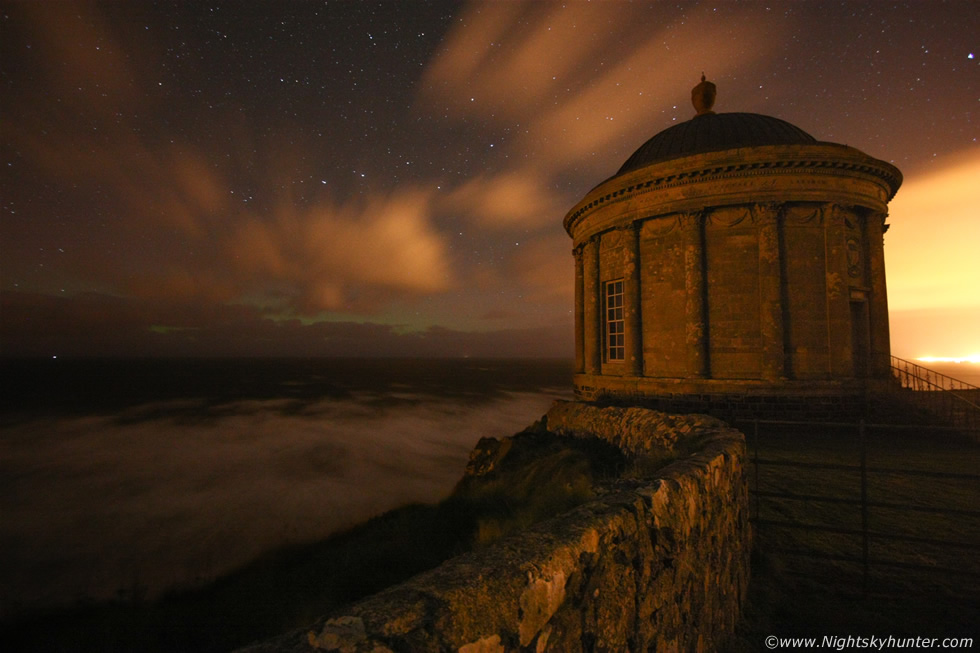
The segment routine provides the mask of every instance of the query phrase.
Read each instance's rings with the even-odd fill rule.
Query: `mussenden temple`
[[[860,411],[870,394],[890,381],[890,347],[883,246],[888,204],[903,181],[899,169],[849,146],[821,141],[784,120],[754,113],[714,113],[715,85],[703,79],[691,92],[696,116],[655,134],[629,157],[615,175],[599,184],[566,214],[563,225],[575,243],[575,389],[579,399],[639,402],[664,410],[712,412],[731,417],[775,414],[818,419]]]

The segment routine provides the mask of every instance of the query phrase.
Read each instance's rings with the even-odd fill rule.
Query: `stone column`
[[[573,254],[575,263],[574,290],[575,294],[574,323],[575,358],[575,373],[580,374],[585,372],[585,356],[584,343],[585,339],[584,316],[584,299],[585,295],[584,282],[583,248],[581,244],[573,249]]]
[[[888,227],[885,223],[888,213],[874,213],[867,216],[865,223],[865,239],[867,250],[867,271],[870,282],[869,310],[871,359],[869,374],[877,378],[887,378],[890,374],[890,343],[883,240],[884,233]]]
[[[585,373],[590,374],[601,374],[602,346],[602,308],[601,285],[599,277],[599,235],[588,240],[585,244],[583,255],[584,278],[583,289],[584,354],[585,364]]]
[[[643,344],[642,335],[640,274],[641,268],[639,257],[639,223],[634,222],[623,229],[624,245],[624,268],[625,340],[628,375],[633,376],[643,376]]]
[[[686,335],[688,374],[698,378],[707,378],[709,374],[707,319],[703,228],[704,216],[703,212],[680,214],[680,225],[683,233],[684,249],[686,304]]]
[[[853,349],[851,338],[852,334],[850,296],[845,228],[846,208],[831,202],[822,206],[825,240],[826,318],[828,374],[833,377],[851,376],[856,373]]]
[[[783,290],[782,259],[780,231],[780,206],[775,204],[757,204],[752,209],[752,215],[758,227],[760,314],[760,329],[762,341],[762,353],[761,370],[763,379],[773,381],[786,378],[786,365],[783,308]]]

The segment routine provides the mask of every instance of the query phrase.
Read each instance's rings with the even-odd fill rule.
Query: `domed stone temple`
[[[630,156],[616,174],[591,190],[564,218],[564,227],[575,243],[575,391],[581,399],[636,399],[667,409],[699,410],[740,416],[772,414],[825,415],[856,410],[890,375],[890,348],[883,246],[887,205],[903,181],[899,169],[846,145],[819,141],[801,129],[778,118],[750,113],[713,113],[715,85],[703,79],[691,93],[697,115],[654,135]]]

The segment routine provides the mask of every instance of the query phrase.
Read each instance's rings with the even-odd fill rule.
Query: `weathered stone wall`
[[[664,451],[681,451],[677,442],[697,445],[650,478],[621,479],[600,498],[479,551],[460,556],[431,571],[324,618],[311,627],[250,648],[249,653],[322,650],[354,652],[449,651],[484,653],[503,651],[584,651],[715,650],[733,631],[748,584],[750,540],[744,440],[741,434],[706,416],[668,416],[638,409],[598,408],[583,404],[559,402],[546,417],[549,430],[570,436],[597,435],[631,451],[645,451],[644,439],[661,444]]]

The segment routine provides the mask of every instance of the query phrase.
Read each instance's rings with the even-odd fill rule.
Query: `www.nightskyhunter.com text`
[[[867,649],[880,651],[901,648],[905,649],[912,648],[972,649],[974,642],[973,638],[899,637],[889,636],[885,637],[869,636],[828,636],[808,638],[783,638],[771,635],[765,639],[765,646],[770,649],[790,648],[794,649],[803,648],[810,648],[833,649],[839,651],[850,649]]]

